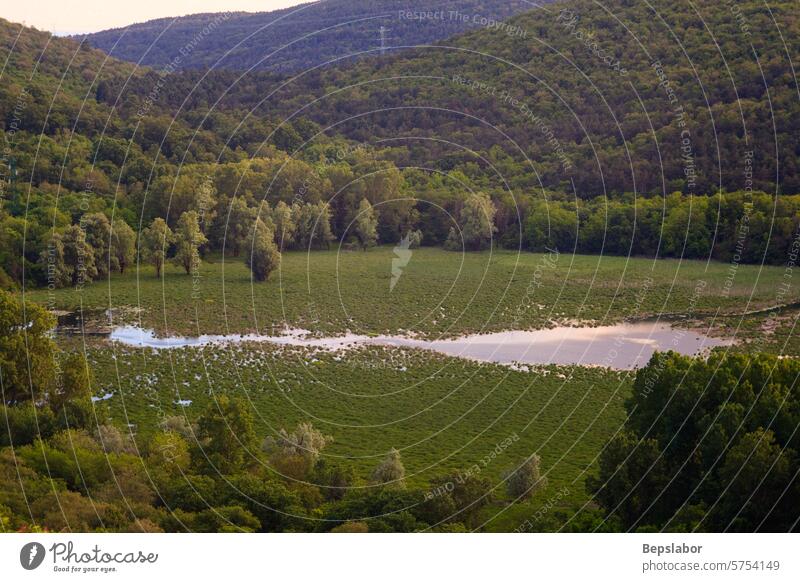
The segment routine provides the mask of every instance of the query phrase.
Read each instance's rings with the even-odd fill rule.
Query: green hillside
[[[577,0],[565,0],[512,18],[508,24],[526,32],[525,36],[511,35],[502,30],[479,30],[449,39],[440,45],[302,76],[267,101],[263,108],[289,115],[299,112],[356,140],[402,147],[398,162],[446,170],[473,163],[488,173],[499,172],[514,186],[532,189],[543,185],[586,197],[624,191],[706,193],[752,187],[772,193],[800,192],[797,155],[800,150],[800,94],[794,72],[800,51],[800,19],[795,1],[770,2],[769,11],[757,0],[737,1],[735,10],[718,2],[659,1],[651,3],[616,0],[602,4]],[[230,88],[230,102],[257,103],[267,95],[254,78]]]
[[[524,0],[443,0],[433,6],[426,2],[402,0],[325,0],[273,11],[253,13],[235,12],[204,14],[159,19],[81,36],[93,46],[102,49],[117,58],[158,68],[174,63],[179,70],[214,68],[244,71],[263,70],[294,72],[321,65],[331,60],[362,54],[370,56],[380,51],[382,27],[385,47],[425,45],[464,31],[502,21],[515,14],[532,8],[537,4]]]

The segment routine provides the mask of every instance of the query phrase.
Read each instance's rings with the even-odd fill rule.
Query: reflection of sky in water
[[[730,345],[731,341],[708,337],[698,332],[672,328],[669,324],[653,322],[640,322],[598,327],[567,327],[530,331],[512,331],[468,336],[447,340],[425,340],[400,336],[369,336],[352,334],[328,338],[312,338],[305,330],[290,330],[279,336],[251,335],[180,337],[157,338],[152,331],[130,326],[115,328],[110,339],[127,345],[160,349],[246,342],[259,342],[334,350],[341,350],[360,345],[385,345],[427,349],[451,356],[505,364],[550,364],[600,366],[618,369],[631,369],[645,365],[655,351],[672,350],[685,355],[697,355],[712,347]]]

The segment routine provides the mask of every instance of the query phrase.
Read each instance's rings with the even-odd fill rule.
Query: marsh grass
[[[148,266],[90,284],[80,292],[68,288],[55,291],[50,304],[63,310],[121,308],[121,312],[135,313],[135,321],[162,334],[177,334],[270,332],[285,325],[308,329],[321,334],[414,332],[428,337],[516,329],[533,329],[576,320],[596,324],[610,324],[625,318],[639,318],[670,314],[709,315],[740,312],[773,305],[785,270],[780,267],[738,266],[732,283],[730,266],[722,263],[559,254],[557,261],[548,255],[502,251],[461,254],[432,248],[417,248],[391,291],[393,248],[381,247],[364,252],[317,251],[284,253],[280,269],[266,283],[252,283],[242,260],[212,256],[203,262],[197,279],[168,266],[163,280],[156,279]],[[27,299],[48,304],[47,290],[27,291]],[[800,286],[783,299],[790,301],[800,300]]]
[[[576,504],[586,500],[582,479],[604,444],[624,421],[623,399],[630,393],[630,375],[599,369],[545,366],[526,372],[405,349],[370,347],[346,355],[292,348],[277,348],[259,344],[155,351],[124,348],[89,348],[88,355],[96,380],[95,393],[115,395],[101,403],[117,426],[131,425],[144,443],[164,416],[185,414],[191,421],[219,394],[234,395],[248,402],[256,419],[257,434],[262,438],[306,420],[335,439],[324,452],[330,459],[353,465],[364,480],[392,446],[400,450],[410,485],[424,487],[435,476],[478,468],[481,475],[491,479],[501,500],[506,493],[500,476],[535,451],[540,455],[552,488],[569,487],[571,494],[564,502]],[[511,436],[514,443],[493,455],[496,446]],[[501,523],[504,528],[515,514],[514,510]],[[535,499],[525,507],[532,508],[544,500]],[[188,406],[177,403],[192,400]]]

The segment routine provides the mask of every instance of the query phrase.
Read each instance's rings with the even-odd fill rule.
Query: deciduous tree
[[[401,460],[399,452],[393,447],[388,453],[384,460],[377,466],[372,475],[372,483],[384,485],[397,488],[404,488],[405,484],[404,480],[405,474],[405,469]]]
[[[156,277],[161,278],[166,255],[174,236],[171,230],[165,221],[161,218],[156,218],[149,227],[145,229],[141,236],[140,245],[141,253],[144,259],[152,264],[155,270]]]
[[[124,274],[125,270],[133,261],[135,256],[136,234],[134,231],[125,221],[117,219],[113,222],[111,234],[111,252],[115,259],[117,268],[121,274]]]
[[[257,220],[250,237],[246,244],[245,253],[245,264],[251,271],[254,280],[259,282],[266,281],[270,275],[280,264],[281,255],[274,241],[274,236],[272,231],[264,222]]]
[[[198,213],[194,211],[188,211],[181,215],[176,227],[175,236],[175,255],[173,259],[174,263],[184,269],[187,275],[191,274],[199,268],[200,260],[200,256],[199,251],[200,247],[208,242],[200,227]]]
[[[547,478],[542,476],[540,466],[541,460],[538,454],[532,454],[518,467],[511,471],[506,477],[506,484],[508,495],[515,500],[519,499],[523,500],[531,498],[538,492],[546,488],[547,484]]]
[[[363,250],[375,245],[377,241],[377,230],[378,222],[377,217],[373,208],[369,201],[364,197],[359,204],[354,223],[354,230],[356,235]]]

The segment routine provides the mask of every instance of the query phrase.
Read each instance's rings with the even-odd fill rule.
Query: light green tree
[[[452,251],[461,250],[463,247],[463,240],[456,229],[452,226],[449,230],[447,238],[444,244],[444,248]]]
[[[176,265],[184,268],[187,275],[192,274],[193,270],[197,269],[200,263],[200,259],[199,248],[208,242],[200,227],[198,213],[194,211],[189,211],[182,214],[177,224],[175,234],[175,239],[176,251],[173,260]]]
[[[541,471],[540,467],[541,461],[540,457],[536,454],[532,454],[518,467],[506,475],[506,483],[508,495],[514,499],[527,499],[531,497],[536,493],[547,487],[547,479],[541,475]]]
[[[234,257],[239,257],[242,247],[246,242],[251,231],[256,217],[256,210],[249,207],[243,198],[238,197],[233,199],[224,220],[223,235],[223,243],[225,248],[230,249]]]
[[[300,422],[290,434],[286,429],[281,429],[276,437],[266,437],[262,444],[262,449],[270,455],[278,454],[285,455],[297,455],[307,458],[313,462],[317,460],[321,451],[334,439],[314,428],[312,424],[307,422]]]
[[[363,198],[359,204],[354,226],[355,233],[363,250],[376,244],[377,240],[377,234],[378,220],[374,210],[367,198]]]
[[[275,244],[273,232],[271,228],[261,220],[257,220],[250,236],[246,244],[246,250],[245,263],[252,273],[253,279],[260,282],[268,279],[271,272],[278,268],[281,258],[280,252]]]
[[[460,220],[465,249],[470,250],[481,250],[489,247],[493,236],[496,231],[494,224],[496,209],[489,196],[484,193],[478,192],[470,195],[465,202],[460,214]]]
[[[149,227],[144,230],[140,239],[141,254],[144,260],[151,263],[155,270],[156,277],[161,278],[167,250],[172,243],[174,236],[171,230],[165,221],[161,218],[156,218]]]
[[[111,253],[114,258],[120,273],[123,274],[128,266],[133,262],[135,255],[136,233],[125,221],[117,219],[112,223],[111,240]]]
[[[44,398],[53,386],[55,378],[54,355],[56,347],[50,335],[56,319],[43,308],[33,303],[27,303],[24,310],[20,300],[10,293],[0,290],[0,366],[3,384],[2,398],[4,402],[12,404],[27,400]]]
[[[86,242],[92,247],[94,256],[95,268],[98,276],[105,277],[111,272],[117,270],[117,264],[116,257],[110,252],[111,238],[111,224],[106,215],[100,211],[82,216],[80,225],[83,229],[85,234]]]
[[[292,207],[292,217],[296,226],[295,242],[297,246],[303,249],[329,247],[334,238],[331,228],[331,218],[329,206],[324,202],[313,204],[295,203]]]
[[[405,474],[405,469],[402,463],[399,452],[393,447],[388,453],[384,460],[377,466],[372,475],[371,483],[386,485],[398,488],[404,488],[405,484],[404,480]]]
[[[292,245],[294,239],[296,227],[293,217],[292,209],[284,201],[279,201],[273,211],[272,216],[275,227],[275,240],[280,250],[288,247]]]

